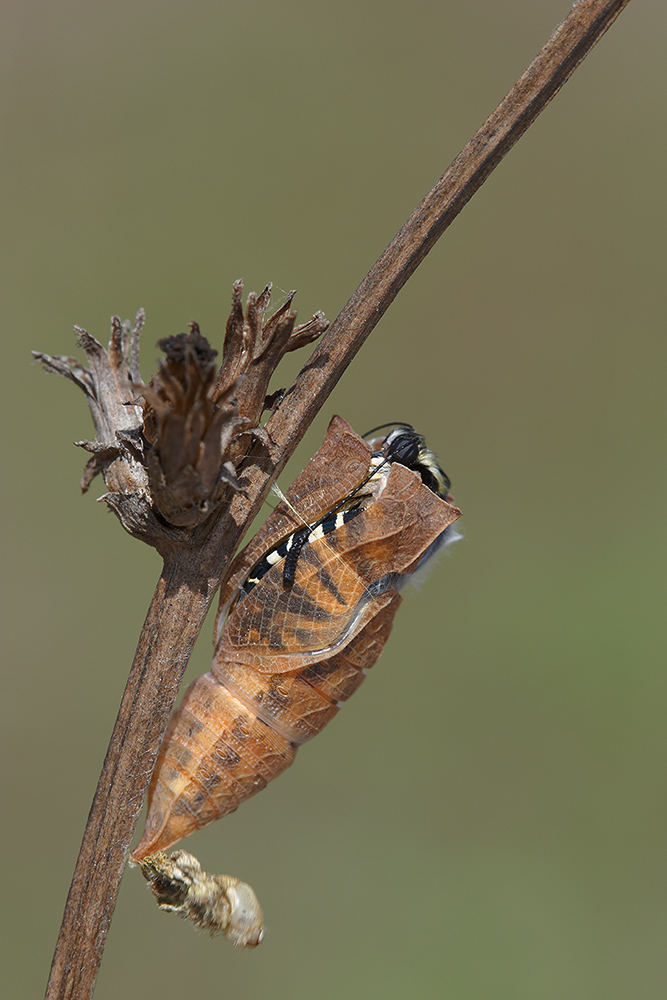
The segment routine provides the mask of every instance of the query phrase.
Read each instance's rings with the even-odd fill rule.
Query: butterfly
[[[215,653],[210,672],[193,681],[171,720],[151,779],[145,832],[132,857],[135,862],[162,850],[232,810],[292,764],[297,748],[321,730],[355,691],[382,652],[401,601],[400,592],[406,581],[435,551],[458,536],[452,526],[460,514],[449,491],[451,483],[422,436],[407,424],[383,425],[362,438],[340,417],[333,418],[320,448],[260,530],[234,560],[223,582],[215,632]],[[377,439],[371,435],[392,428]]]

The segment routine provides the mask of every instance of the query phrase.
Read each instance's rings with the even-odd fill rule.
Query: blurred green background
[[[95,997],[390,998],[665,998],[667,967],[665,572],[664,339],[665,4],[633,3],[459,218],[395,302],[335,392],[288,470],[294,475],[318,445],[335,411],[361,431],[387,420],[408,420],[425,433],[452,478],[466,538],[441,559],[422,589],[409,592],[387,651],[359,693],[285,775],[237,812],[183,844],[209,869],[250,880],[264,906],[268,936],[258,952],[240,953],[157,911],[137,871],[124,880]],[[148,310],[141,369],[148,379],[158,353],[154,342],[195,320],[219,348],[234,278],[242,276],[249,291],[273,280],[276,304],[293,287],[302,321],[320,308],[333,318],[396,230],[527,65],[570,6],[565,0],[452,2],[127,2],[5,0],[1,41],[3,200],[4,670],[2,716],[4,866],[2,928],[6,996],[38,997],[44,986],[80,838],[139,631],[159,568],[157,555],[124,534],[112,515],[77,488],[85,456],[70,443],[91,433],[82,394],[30,364],[29,348],[73,354],[73,322],[106,341],[110,314]],[[208,670],[211,630],[205,629],[187,676]],[[306,355],[288,358],[277,384],[287,384]]]

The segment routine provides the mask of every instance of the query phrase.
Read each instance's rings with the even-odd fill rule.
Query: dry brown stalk
[[[68,898],[46,996],[84,1000],[92,994],[130,844],[156,755],[192,648],[225,567],[271,486],[334,386],[396,294],[469,199],[552,98],[630,0],[579,0],[520,79],[414,212],[343,309],[257,438],[248,455],[265,459],[249,466],[243,475],[243,491],[234,489],[235,470],[242,452],[239,435],[232,434],[220,459],[231,462],[228,481],[211,481],[206,460],[194,482],[181,475],[187,464],[167,461],[160,470],[180,515],[165,525],[152,511],[147,470],[137,451],[140,407],[120,436],[96,420],[98,441],[84,444],[93,454],[85,479],[102,470],[111,493],[106,497],[128,531],[159,548],[165,564],[145,621],[89,817]],[[256,409],[266,381],[292,333],[293,313],[289,333],[283,326],[263,368],[260,342],[254,339],[259,369],[254,389],[246,384],[232,416],[238,432],[257,425]],[[105,362],[100,345],[82,331],[81,338],[93,370],[108,365],[116,378],[124,355],[131,380],[138,382],[136,334],[117,323]],[[227,365],[217,385],[223,405],[233,406],[227,392],[233,383],[239,342],[232,339]],[[80,383],[88,377],[73,359],[41,358],[48,367]],[[267,307],[261,296],[250,300],[246,328],[258,330],[254,313]],[[176,427],[172,433],[182,441],[191,441],[192,427]],[[238,291],[230,323],[241,324]],[[159,401],[153,397],[154,411],[159,422]]]

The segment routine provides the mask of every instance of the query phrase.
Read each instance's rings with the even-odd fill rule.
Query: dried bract
[[[228,875],[211,875],[203,871],[197,859],[187,852],[180,850],[168,855],[162,851],[152,854],[141,861],[141,870],[156,897],[159,908],[190,920],[198,927],[209,931],[212,936],[220,932],[237,947],[255,947],[261,943],[263,936],[263,915],[254,891],[248,884]]]
[[[227,322],[222,364],[216,382],[217,393],[224,396],[234,385],[239,414],[247,419],[251,427],[257,426],[264,408],[270,378],[280,359],[284,354],[303,347],[318,338],[329,326],[322,312],[316,312],[308,323],[295,327],[296,313],[289,310],[295,293],[291,291],[279,309],[264,323],[264,318],[271,294],[271,285],[267,285],[261,294],[249,293],[244,315],[242,303],[243,282],[235,281],[233,288],[232,310]]]
[[[94,477],[99,473],[103,473],[108,489],[119,492],[144,491],[147,487],[147,478],[141,455],[141,443],[142,412],[140,404],[128,405],[133,395],[131,382],[139,379],[138,360],[139,338],[145,322],[145,313],[140,309],[133,325],[127,319],[123,324],[115,315],[111,321],[111,335],[108,349],[83,329],[75,326],[77,345],[83,349],[91,368],[84,368],[77,358],[66,356],[50,356],[33,350],[33,355],[46,370],[70,379],[82,389],[86,396],[98,440],[75,442],[91,453],[81,483],[82,491],[86,491]]]
[[[217,354],[201,334],[196,323],[191,323],[191,332],[163,339],[157,344],[167,355],[148,386],[135,385],[135,389],[144,399],[144,436],[147,443],[146,455],[153,502],[170,525],[193,526],[205,519],[221,499],[228,484],[239,489],[233,464],[226,458],[230,444],[248,420],[239,416],[235,401],[231,398],[235,387],[234,382],[222,396],[215,390]]]

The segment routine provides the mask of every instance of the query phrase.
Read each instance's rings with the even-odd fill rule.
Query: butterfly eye
[[[411,469],[418,461],[420,450],[420,437],[413,432],[405,432],[394,437],[391,435],[387,440],[383,449],[386,456],[390,461],[397,461]]]

